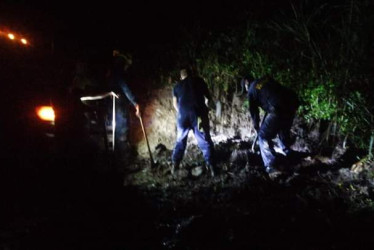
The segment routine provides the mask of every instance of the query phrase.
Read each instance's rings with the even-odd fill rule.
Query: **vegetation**
[[[267,74],[272,74],[275,79],[297,91],[302,101],[299,114],[311,124],[321,121],[329,121],[327,139],[332,132],[344,139],[344,144],[348,140],[358,147],[369,151],[367,155],[371,155],[374,133],[373,102],[369,95],[373,92],[370,56],[372,56],[372,38],[370,34],[373,27],[374,16],[370,11],[370,1],[364,0],[359,1],[351,0],[346,0],[338,4],[328,3],[320,3],[304,0],[298,5],[290,4],[290,11],[282,13],[270,20],[263,22],[247,19],[240,27],[206,31],[202,28],[187,32],[184,45],[180,51],[180,62],[188,58],[194,62],[201,76],[205,78],[213,92],[219,95],[224,94],[231,94],[238,86],[239,79],[247,74],[257,77]]]

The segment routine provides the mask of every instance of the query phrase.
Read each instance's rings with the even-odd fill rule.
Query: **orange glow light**
[[[8,34],[9,39],[14,40],[15,38],[15,36],[11,33]]]
[[[21,38],[23,39],[20,39],[21,43],[25,45],[27,45],[28,42],[27,41],[25,38]]]
[[[41,106],[36,108],[36,112],[38,116],[41,120],[53,122],[55,121],[55,114],[54,110],[52,106]]]

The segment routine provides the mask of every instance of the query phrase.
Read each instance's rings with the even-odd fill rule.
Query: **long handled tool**
[[[114,151],[115,149],[115,138],[116,122],[115,118],[116,116],[115,112],[116,108],[115,105],[115,101],[116,97],[118,100],[119,96],[117,94],[112,91],[103,94],[92,96],[85,96],[80,98],[80,99],[84,104],[88,104],[85,102],[90,101],[95,101],[107,98],[108,97],[112,97],[112,143],[111,151]],[[108,148],[108,139],[107,137],[105,125],[104,124],[104,130],[105,132],[104,137],[106,151]]]
[[[254,150],[256,143],[258,139],[258,134],[256,131],[256,135],[251,148],[251,152],[254,153],[255,151]]]
[[[142,118],[140,113],[138,116],[138,118],[139,118],[143,133],[143,134],[145,138],[148,150],[150,157],[151,163],[151,167],[154,167],[156,165],[153,160],[152,154],[150,148],[147,136],[143,123]]]

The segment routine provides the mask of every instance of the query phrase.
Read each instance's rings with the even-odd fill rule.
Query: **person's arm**
[[[179,112],[178,106],[178,102],[177,93],[176,87],[174,87],[172,91],[173,100],[172,101],[173,106],[176,111]]]
[[[250,88],[248,93],[249,105],[249,109],[252,120],[253,125],[256,131],[260,130],[259,129],[259,107],[258,102],[256,96],[256,91],[253,85],[255,84],[252,84]]]
[[[121,84],[121,88],[123,92],[129,100],[132,103],[136,110],[136,116],[140,117],[140,107],[136,100],[135,96],[133,94],[126,83],[122,83],[124,84]]]
[[[173,96],[173,106],[176,111],[179,112],[178,108],[177,97]]]
[[[137,117],[140,117],[141,115],[140,111],[140,107],[139,104],[135,104],[135,107],[134,105],[136,112],[135,113]]]
[[[199,77],[200,82],[204,97],[209,100],[213,99],[212,98],[210,92],[206,83],[207,82],[203,81],[205,80]]]
[[[201,79],[202,88],[205,99],[205,103],[209,108],[214,109],[215,109],[215,105],[213,101],[213,99],[207,85],[205,81],[201,78],[200,81]]]

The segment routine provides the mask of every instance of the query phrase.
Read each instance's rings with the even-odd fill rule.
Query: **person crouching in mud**
[[[290,148],[291,141],[290,138],[290,130],[292,126],[295,115],[299,105],[298,97],[294,91],[282,85],[269,76],[265,76],[259,79],[255,79],[250,76],[247,76],[242,79],[242,83],[248,92],[249,109],[253,125],[258,135],[261,154],[262,159],[264,164],[265,170],[269,175],[273,173],[280,172],[276,169],[278,160],[272,140],[278,135],[279,139],[279,145],[287,157],[293,152]],[[259,110],[260,106],[266,113],[265,117],[260,127],[259,121],[260,122]]]

